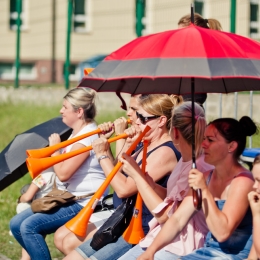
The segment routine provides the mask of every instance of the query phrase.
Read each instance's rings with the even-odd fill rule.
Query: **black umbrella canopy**
[[[4,149],[0,154],[0,191],[1,191],[26,174],[28,171],[25,160],[27,159],[26,150],[31,149],[37,149],[45,147],[49,145],[48,138],[52,133],[58,133],[61,137],[61,141],[67,140],[73,130],[63,123],[61,117],[57,117],[36,126],[22,133],[17,135]]]

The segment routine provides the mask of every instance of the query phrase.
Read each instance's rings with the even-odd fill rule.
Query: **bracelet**
[[[105,155],[101,155],[98,159],[99,164],[101,160],[104,159],[109,158],[109,156]]]

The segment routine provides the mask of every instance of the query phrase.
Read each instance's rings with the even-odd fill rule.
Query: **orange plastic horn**
[[[123,234],[123,239],[124,237],[125,241],[131,244],[138,244],[141,239],[145,237],[144,232],[142,226],[142,198],[139,192],[138,192],[136,200],[136,202],[133,214],[131,221],[129,225]],[[143,144],[143,150],[142,167],[142,171],[145,175],[146,162],[147,154],[148,141],[144,139]]]
[[[47,169],[55,164],[73,157],[80,154],[91,150],[93,146],[86,146],[86,147],[56,156],[44,158],[34,158],[30,157],[26,159],[27,168],[30,173],[31,177],[34,178],[40,174],[43,170]],[[116,141],[120,139],[127,138],[128,136],[126,133],[119,135],[109,139],[108,140],[109,143]]]
[[[86,76],[94,70],[94,68],[84,68],[84,75]]]
[[[26,150],[27,155],[28,157],[39,158],[43,158],[48,157],[56,151],[67,146],[80,140],[86,138],[95,134],[99,134],[102,132],[99,128],[95,130],[79,136],[73,138],[62,142],[55,145],[44,148],[38,149]],[[130,125],[131,121],[130,118],[129,120],[128,118],[127,121]]]
[[[75,234],[81,237],[85,237],[86,236],[86,232],[90,217],[92,214],[99,200],[112,180],[115,175],[122,165],[122,163],[118,162],[113,169],[109,174],[106,179],[96,192],[92,197],[86,206],[73,218],[64,225]],[[146,133],[150,130],[150,126],[146,126],[146,127],[136,140],[129,148],[126,152],[126,154],[130,155],[137,145],[142,139]]]
[[[101,133],[101,129],[97,129],[93,131],[87,133],[73,138],[62,142],[55,145],[50,146],[45,148],[40,149],[26,150],[28,157],[39,158],[44,158],[49,156],[54,153],[54,152],[71,144],[88,137],[93,135]]]

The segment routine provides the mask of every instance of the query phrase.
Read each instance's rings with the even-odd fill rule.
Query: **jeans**
[[[75,202],[71,202],[61,207],[53,209],[45,213],[33,213],[30,208],[16,215],[11,219],[10,224],[10,229],[13,235],[20,245],[27,251],[30,256],[32,260],[51,260],[51,256],[49,250],[45,241],[45,236],[48,234],[54,233],[57,229],[63,225],[75,216],[82,208],[82,206]]]
[[[117,260],[134,260],[138,258],[141,254],[145,252],[146,248],[142,248],[138,245],[135,246],[127,252],[121,257]],[[179,256],[164,250],[165,249],[160,249],[162,250],[157,251],[154,256],[154,260],[175,260],[179,259]]]
[[[121,236],[116,242],[108,244],[99,250],[97,251],[93,249],[90,245],[92,239],[90,239],[85,242],[75,249],[84,259],[90,258],[92,260],[116,260],[130,249],[132,248],[132,245],[126,242],[122,236]]]

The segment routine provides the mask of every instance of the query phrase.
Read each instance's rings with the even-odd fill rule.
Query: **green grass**
[[[1,124],[0,133],[0,150],[2,151],[11,141],[16,135],[25,131],[35,126],[59,115],[60,105],[48,106],[48,107],[41,105],[29,105],[25,103],[24,104],[0,103],[0,120]],[[0,192],[0,217],[1,221],[0,230],[0,254],[2,254],[13,260],[18,260],[21,256],[21,248],[14,238],[9,235],[9,221],[16,213],[16,200],[20,195],[20,188],[24,185],[31,182],[31,178],[29,174],[27,174],[4,190]],[[96,118],[97,122],[99,123],[113,120],[125,114],[124,110],[108,114],[100,113]],[[62,259],[63,255],[56,249],[53,243],[53,235],[49,235],[46,240],[51,252],[52,258]],[[114,150],[114,144],[112,149]]]

